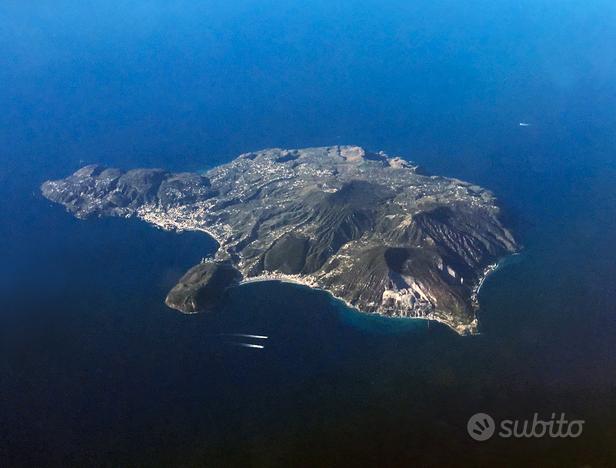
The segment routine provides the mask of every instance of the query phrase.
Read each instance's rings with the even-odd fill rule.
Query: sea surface
[[[198,1],[3,0],[0,9],[0,466],[133,466],[142,465],[330,466],[334,465],[609,466],[616,464],[616,143],[616,3],[609,1],[314,1]],[[461,337],[438,323],[361,315],[322,292],[275,282],[249,284],[232,290],[227,304],[218,313],[184,316],[164,307],[163,298],[184,271],[217,248],[206,234],[164,232],[133,219],[75,219],[40,196],[39,184],[93,162],[124,168],[161,167],[173,170],[199,170],[229,161],[239,153],[269,147],[299,147],[354,143],[415,161],[430,173],[460,178],[491,189],[501,201],[507,220],[525,249],[490,276],[481,289],[480,336]],[[550,418],[552,412],[587,421],[581,438],[472,441],[465,430],[468,418],[477,411],[508,419]],[[269,337],[249,340],[265,348],[240,347],[235,332]]]

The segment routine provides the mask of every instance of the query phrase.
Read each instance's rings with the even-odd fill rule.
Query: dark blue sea
[[[613,1],[545,0],[318,1],[74,0],[2,0],[0,12],[0,466],[616,466],[616,5]],[[351,143],[413,160],[430,173],[460,178],[488,187],[500,198],[509,224],[525,248],[489,278],[481,290],[480,336],[461,337],[434,322],[386,319],[356,313],[324,293],[291,284],[257,283],[233,289],[223,309],[210,315],[183,316],[165,307],[163,297],[185,270],[216,249],[216,242],[202,234],[163,232],[135,220],[101,219],[77,220],[39,196],[39,184],[93,162],[122,168],[149,167],[195,171],[227,162],[240,153],[268,147],[304,147]],[[522,419],[559,413],[586,421],[580,438],[503,439],[475,442],[466,431],[467,418],[479,411],[497,418]],[[231,346],[221,333],[269,335],[264,350]]]

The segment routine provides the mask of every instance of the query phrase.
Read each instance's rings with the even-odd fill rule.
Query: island
[[[76,217],[103,216],[136,217],[164,229],[201,231],[213,237],[219,245],[215,255],[189,270],[167,296],[166,305],[185,313],[209,312],[218,308],[229,288],[250,281],[276,280],[293,282],[324,290],[361,312],[394,317],[424,318],[444,323],[460,334],[477,333],[478,289],[500,259],[517,251],[520,247],[501,220],[501,211],[491,191],[457,179],[425,174],[417,165],[382,152],[374,153],[353,145],[298,149],[270,149],[242,154],[232,161],[202,173],[173,173],[160,169],[136,169],[125,171],[93,164],[82,168],[66,178],[42,183],[43,196],[62,205]]]

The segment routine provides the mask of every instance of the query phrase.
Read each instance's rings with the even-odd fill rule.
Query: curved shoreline
[[[367,312],[363,311],[343,298],[337,296],[332,292],[317,285],[302,280],[290,275],[268,274],[243,279],[235,286],[241,286],[246,284],[264,282],[276,282],[293,284],[305,287],[314,290],[321,291],[329,295],[333,299],[342,303],[349,309],[355,313],[365,316],[377,316],[386,319],[417,320],[430,321],[437,322],[446,326],[459,335],[466,336],[478,335],[477,324],[477,317],[469,325],[455,328],[451,323],[436,316],[432,317],[424,316],[420,317],[387,315],[376,312]]]
[[[485,268],[476,286],[473,288],[471,298],[474,307],[478,310],[479,308],[479,304],[478,295],[486,280],[492,275],[507,265],[507,261],[514,257],[521,255],[521,251],[518,251],[506,256],[494,263]]]
[[[251,283],[274,281],[298,285],[326,293],[333,299],[342,303],[349,309],[356,313],[369,316],[374,315],[385,318],[391,318],[409,320],[421,320],[437,322],[445,325],[459,335],[466,336],[480,334],[478,327],[477,313],[480,309],[478,295],[485,282],[490,276],[501,268],[506,260],[521,253],[515,252],[486,267],[483,272],[476,286],[472,289],[471,300],[471,305],[475,313],[475,318],[470,324],[454,327],[452,323],[437,316],[397,316],[383,314],[376,312],[366,312],[330,291],[321,287],[315,282],[308,281],[298,276],[274,273],[244,278],[235,285],[238,286]],[[201,232],[212,238],[218,245],[211,257],[202,257],[201,262],[218,258],[227,258],[229,254],[225,251],[219,238],[210,230],[206,227],[200,226],[187,226],[177,223],[169,223],[167,218],[162,219],[138,213],[138,217],[149,224],[164,230],[180,232],[184,231]],[[233,265],[238,271],[237,265]]]

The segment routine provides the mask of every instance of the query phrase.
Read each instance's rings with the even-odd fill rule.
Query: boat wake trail
[[[231,342],[226,343],[232,345],[237,346],[251,348],[262,349],[265,347],[262,345],[247,343]]]
[[[244,339],[259,340],[267,340],[269,337],[265,335],[261,335],[238,333],[219,333],[218,336],[228,338]],[[241,342],[237,341],[227,341],[226,344],[248,348],[259,349],[263,349],[266,347],[262,344],[260,344],[243,342],[244,340]]]
[[[269,338],[268,336],[262,335],[240,334],[242,333],[221,333],[220,336],[237,337],[249,338],[256,339],[260,339],[264,340]]]

